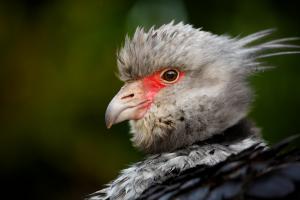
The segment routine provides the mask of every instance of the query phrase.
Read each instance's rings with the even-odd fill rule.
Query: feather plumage
[[[131,200],[139,197],[143,199],[195,199],[228,199],[246,197],[250,199],[293,196],[299,185],[297,181],[299,176],[290,176],[299,169],[299,151],[282,156],[282,148],[287,142],[266,150],[266,144],[259,133],[259,129],[246,119],[252,99],[252,92],[247,79],[251,74],[266,68],[262,63],[261,59],[266,57],[298,53],[295,49],[299,46],[286,43],[299,39],[294,37],[277,39],[261,43],[258,41],[273,33],[271,29],[258,32],[242,38],[232,38],[228,36],[218,36],[182,23],[175,24],[172,22],[157,28],[152,27],[147,33],[143,28],[138,28],[131,39],[127,35],[123,47],[117,54],[119,73],[130,93],[126,93],[124,97],[115,96],[109,110],[110,114],[113,107],[120,113],[127,107],[132,108],[132,104],[127,104],[131,99],[138,100],[143,92],[141,88],[137,91],[130,90],[131,87],[144,87],[141,80],[166,68],[173,68],[180,72],[184,72],[184,78],[172,85],[168,85],[159,91],[141,118],[134,116],[130,122],[133,143],[136,147],[151,155],[143,161],[137,163],[122,171],[119,177],[113,181],[104,189],[89,196],[89,200],[120,199]],[[284,191],[277,191],[271,194],[264,194],[260,188],[268,190],[283,188]],[[112,119],[108,114],[108,122]]]
[[[173,199],[184,200],[195,199],[199,200],[218,199],[270,199],[300,199],[300,149],[287,150],[287,146],[291,144],[295,137],[291,137],[268,149],[254,146],[245,150],[239,154],[230,156],[227,160],[213,166],[200,165],[182,172],[178,175],[171,178],[160,184],[154,185],[146,190],[138,199],[142,200],[168,200]]]

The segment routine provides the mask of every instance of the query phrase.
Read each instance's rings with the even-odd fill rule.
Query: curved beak
[[[146,98],[145,93],[143,89],[143,85],[141,81],[134,81],[136,82],[126,83],[111,101],[108,106],[105,115],[105,119],[107,128],[109,128],[114,124],[119,123],[126,120],[137,120],[143,117],[146,112],[149,105],[150,105],[150,101]]]

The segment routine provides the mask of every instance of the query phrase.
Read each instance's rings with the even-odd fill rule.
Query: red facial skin
[[[172,68],[167,68],[156,72],[149,76],[140,79],[135,81],[125,83],[125,84],[111,101],[108,106],[105,116],[106,125],[109,129],[113,124],[119,123],[126,120],[138,120],[144,117],[147,112],[151,106],[157,93],[162,89],[176,83],[182,79],[185,74],[176,69]],[[170,74],[163,74],[169,70],[173,70],[177,72],[177,77],[170,76]],[[171,80],[164,80],[163,77],[166,79],[173,79]]]
[[[161,73],[167,70],[161,70],[159,71],[154,73],[154,74],[147,76],[142,79],[142,83],[144,88],[145,94],[146,99],[148,99],[150,103],[146,106],[147,108],[148,109],[153,101],[157,93],[162,89],[166,87],[174,84],[181,80],[184,77],[185,73],[177,70],[179,74],[177,80],[171,83],[166,82],[166,81],[161,78]]]
[[[172,68],[168,68],[156,72],[149,76],[147,76],[138,80],[126,83],[120,90],[117,95],[113,98],[108,107],[106,111],[105,118],[107,127],[110,128],[114,124],[127,120],[138,120],[144,117],[147,112],[151,106],[157,93],[162,89],[178,82],[184,77],[184,73],[176,69]],[[162,77],[167,70],[176,70],[178,74],[176,78],[170,77],[175,79],[171,81],[164,80]]]

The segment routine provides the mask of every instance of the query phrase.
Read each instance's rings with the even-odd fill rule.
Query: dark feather
[[[201,165],[183,172],[178,175],[167,180],[161,184],[155,185],[146,190],[138,199],[151,199],[168,200],[172,199],[185,200],[214,200],[237,199],[300,199],[300,149],[295,148],[291,150],[289,148],[298,136],[293,136],[288,138],[268,149],[260,146],[256,146],[248,149],[236,155],[230,157],[225,161],[213,166],[205,166]]]

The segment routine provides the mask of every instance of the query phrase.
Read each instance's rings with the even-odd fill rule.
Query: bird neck
[[[234,125],[223,132],[206,140],[192,144],[182,148],[171,151],[149,155],[145,160],[141,161],[122,171],[120,176],[106,188],[94,194],[101,196],[97,199],[122,199],[136,199],[146,189],[154,184],[161,183],[167,179],[177,174],[200,165],[213,166],[227,159],[227,158],[253,146],[265,145],[259,134],[259,129],[255,127],[253,123],[246,119],[245,119]]]
[[[185,149],[185,150],[189,149],[190,146],[197,146],[198,149],[204,148],[205,150],[209,145],[212,149],[215,147],[228,148],[232,150],[236,153],[237,153],[246,149],[253,145],[257,144],[261,144],[265,145],[265,141],[262,139],[259,128],[255,126],[254,122],[246,118],[244,118],[234,125],[228,128],[224,131],[218,134],[216,134],[209,138],[201,141],[198,141],[189,146],[182,147],[174,150],[170,152],[176,152]],[[169,152],[164,152],[167,153],[171,153]]]
[[[222,133],[216,134],[209,138],[205,140],[196,142],[195,144],[199,145],[204,144],[219,144],[227,146],[233,144],[237,144],[242,141],[246,139],[251,139],[263,142],[263,140],[260,133],[260,129],[250,120],[246,118],[244,118],[234,125],[228,128],[224,131]]]
[[[194,167],[198,165],[203,165],[212,166],[227,159],[230,155],[235,155],[249,148],[264,147],[268,148],[266,144],[260,135],[260,130],[254,124],[254,123],[247,119],[243,119],[233,126],[227,129],[223,132],[208,139],[194,143],[194,144],[171,151],[157,154],[153,154],[144,161],[148,163],[152,163],[157,166],[152,168],[156,169],[163,163],[164,172],[170,169],[175,168],[181,171]]]

